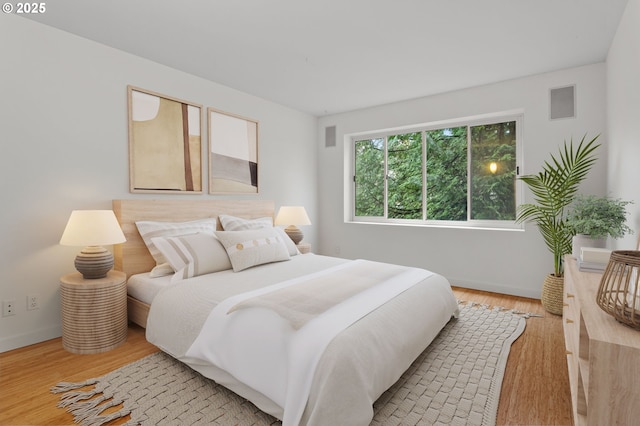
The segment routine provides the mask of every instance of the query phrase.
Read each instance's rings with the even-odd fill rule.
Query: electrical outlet
[[[3,317],[11,316],[16,314],[15,308],[16,309],[14,298],[10,300],[5,300],[2,302],[3,308],[2,313]]]
[[[27,297],[27,310],[34,310],[39,309],[39,296],[37,295],[30,295],[28,296]]]

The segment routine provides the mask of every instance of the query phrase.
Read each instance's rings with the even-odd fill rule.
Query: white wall
[[[609,150],[608,173],[608,188],[612,196],[626,200],[631,200],[635,203],[627,208],[629,215],[628,224],[636,232],[615,242],[614,249],[634,249],[640,232],[640,29],[640,0],[629,0],[607,58],[607,111]]]
[[[128,190],[127,85],[132,85],[182,99],[257,119],[260,123],[259,181],[260,191],[258,198],[274,200],[276,207],[285,204],[301,204],[306,206],[313,224],[317,223],[316,167],[315,148],[317,121],[315,117],[228,88],[14,15],[0,14],[0,138],[2,150],[0,157],[0,178],[4,200],[0,209],[0,270],[3,278],[0,282],[0,300],[16,299],[18,315],[0,318],[0,352],[62,335],[58,278],[74,270],[73,259],[80,248],[58,246],[58,242],[70,213],[74,209],[110,209],[112,199],[170,197],[166,195],[130,194]],[[26,311],[26,296],[30,294],[40,295],[41,309],[34,311]],[[315,245],[318,226],[305,227],[305,239]],[[206,123],[203,130],[203,157],[206,162]],[[181,197],[201,198],[214,197],[207,194],[205,173],[205,194]],[[204,48],[199,54],[208,54]]]
[[[538,298],[544,276],[553,271],[553,260],[534,225],[527,225],[524,231],[503,231],[344,223],[344,180],[344,134],[520,109],[524,110],[523,136],[524,140],[524,174],[536,173],[552,151],[555,155],[565,139],[579,140],[585,133],[592,137],[605,132],[605,63],[565,70],[423,98],[320,118],[318,125],[319,190],[320,243],[319,250],[323,254],[343,256],[349,258],[363,258],[424,267],[443,274],[455,285]],[[549,89],[572,84],[577,86],[577,118],[549,121]],[[604,135],[600,139],[604,146],[598,152],[600,159],[582,188],[586,193],[604,194],[606,190],[606,141]],[[338,147],[324,148],[324,128],[336,124]],[[528,192],[526,202],[532,201]]]

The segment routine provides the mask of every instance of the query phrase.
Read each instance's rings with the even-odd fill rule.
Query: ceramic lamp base
[[[108,271],[112,269],[114,265],[114,259],[112,253],[100,246],[90,246],[84,248],[77,256],[75,260],[75,268],[81,273],[85,279],[96,279],[106,277]]]
[[[284,229],[284,230],[291,239],[296,245],[303,239],[303,233],[298,227],[294,225],[291,225]]]

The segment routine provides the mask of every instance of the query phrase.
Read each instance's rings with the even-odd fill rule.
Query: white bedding
[[[150,305],[157,294],[163,289],[167,287],[171,284],[171,275],[153,278],[150,277],[150,273],[134,274],[127,281],[127,291],[128,295],[142,302]]]
[[[373,416],[372,404],[403,372],[434,338],[440,330],[457,311],[457,304],[447,281],[439,275],[428,272],[419,281],[377,309],[358,320],[330,340],[311,378],[311,385],[301,424],[334,424],[367,425]],[[283,321],[276,313],[263,312],[257,332],[242,344],[235,339],[236,358],[247,361],[244,369],[234,369],[235,377],[220,367],[203,360],[201,356],[187,356],[187,351],[197,339],[207,341],[205,336],[198,337],[212,310],[219,304],[233,296],[349,262],[343,259],[312,255],[295,256],[289,261],[263,265],[238,273],[227,271],[197,277],[170,285],[159,293],[152,304],[147,325],[147,340],[204,374],[249,399],[266,412],[282,419],[288,386],[286,379],[276,383],[272,389],[255,389],[256,377],[263,375],[264,382],[273,381],[273,377],[280,375],[287,377],[287,362],[274,363],[272,371],[251,357],[258,351],[263,360],[281,357],[287,350],[287,345],[282,339],[282,333],[264,329],[264,318],[273,317],[271,322],[282,329]],[[297,375],[287,379],[298,380]],[[263,309],[253,308],[247,311]]]

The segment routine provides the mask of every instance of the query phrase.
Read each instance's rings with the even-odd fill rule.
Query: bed
[[[136,200],[113,200],[113,207],[128,242],[115,247],[116,269],[126,272],[131,287],[140,280],[138,290],[130,290],[128,298],[129,320],[147,328],[147,339],[168,354],[247,399],[264,411],[282,420],[284,425],[370,424],[373,414],[372,403],[393,384],[457,312],[457,304],[447,280],[438,274],[420,269],[360,260],[349,260],[311,254],[294,254],[287,245],[288,257],[235,271],[237,256],[230,249],[237,245],[234,238],[255,232],[278,236],[276,231],[223,231],[218,217],[225,215],[251,221],[274,217],[274,202],[258,200]],[[172,275],[149,279],[149,274],[157,264],[138,231],[136,221],[182,222],[212,219],[218,237],[233,260],[232,268],[176,280]],[[344,282],[362,283],[362,290],[354,294],[346,293]],[[313,306],[302,314],[299,305],[288,306],[288,299],[304,304],[313,301]],[[143,291],[145,280],[158,285],[145,296]]]

